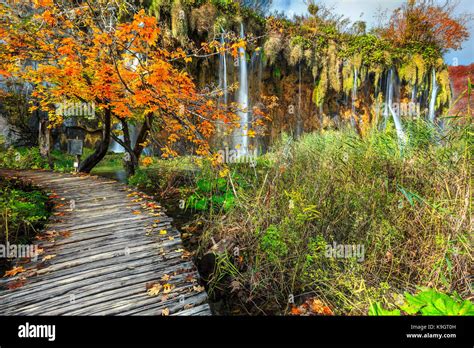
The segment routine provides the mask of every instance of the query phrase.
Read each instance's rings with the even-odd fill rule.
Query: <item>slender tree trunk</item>
[[[124,140],[123,138],[125,151],[129,154],[129,158],[125,158],[124,165],[127,177],[129,177],[135,174],[138,167],[138,160],[132,147],[132,142],[130,134],[129,126],[126,120],[121,120],[123,135],[124,133]]]
[[[123,135],[123,140],[117,137],[113,136],[114,140],[118,142],[125,150],[129,156],[125,159],[124,164],[124,168],[128,177],[135,174],[139,166],[139,161],[144,148],[143,144],[144,144],[148,137],[150,132],[153,120],[153,113],[151,112],[145,115],[145,119],[140,129],[140,131],[137,137],[136,143],[132,146],[132,141],[131,139],[129,126],[126,120],[120,120],[122,127]]]
[[[54,165],[51,156],[51,146],[52,140],[51,135],[51,131],[49,127],[49,119],[46,117],[41,117],[39,123],[39,132],[38,139],[40,154],[42,157],[47,159],[50,169],[54,169]]]
[[[154,113],[150,112],[145,115],[145,120],[142,126],[138,135],[136,143],[133,151],[138,163],[139,160],[144,148],[143,144],[147,139],[153,123],[153,114]]]
[[[90,173],[93,168],[104,158],[107,153],[110,144],[111,130],[111,112],[110,108],[106,108],[104,115],[102,135],[102,140],[96,148],[93,154],[91,155],[82,162],[79,169],[79,172]]]

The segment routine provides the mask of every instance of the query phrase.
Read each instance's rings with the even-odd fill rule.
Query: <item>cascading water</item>
[[[438,85],[436,79],[436,72],[434,68],[432,70],[431,92],[431,93],[429,105],[429,112],[428,117],[431,122],[434,122],[436,114],[436,101],[438,90]]]
[[[358,72],[356,68],[354,68],[353,84],[352,91],[352,98],[351,111],[352,109],[351,118],[351,122],[353,127],[356,127],[356,120],[355,115],[356,117],[355,108],[355,103],[357,99],[357,80]]]
[[[227,82],[227,68],[226,51],[222,52],[220,56],[219,71],[219,86],[223,93],[223,98],[222,98],[224,106],[225,105],[227,105],[228,101],[228,95],[227,91],[228,87]],[[225,44],[224,34],[222,34],[221,39],[221,44],[223,48]]]
[[[119,144],[119,143],[112,139],[111,142],[109,149],[111,152],[118,153],[124,153],[125,151],[124,147]],[[119,123],[116,128],[118,130],[122,130],[122,125]],[[119,135],[119,139],[123,141],[124,140],[124,136],[123,135]]]
[[[237,100],[240,111],[237,112],[240,120],[240,128],[235,130],[233,139],[234,141],[234,147],[238,149],[239,156],[248,155],[248,128],[249,114],[248,110],[249,106],[248,85],[248,74],[247,67],[246,52],[244,48],[240,46],[239,51],[239,83],[238,96]],[[245,38],[243,22],[241,24],[241,38]]]
[[[296,125],[296,137],[299,138],[302,134],[303,129],[302,114],[302,109],[301,111],[302,105],[302,72],[301,61],[298,66],[298,111]]]
[[[395,80],[393,68],[391,68],[388,73],[387,80],[385,105],[384,118],[386,123],[390,114],[392,115],[397,134],[398,138],[403,146],[406,141],[406,137],[403,128],[401,120],[398,114],[393,110],[393,106],[394,86]]]
[[[136,143],[138,136],[138,134],[136,126],[132,124],[128,124],[129,133],[131,142],[131,146],[134,147]],[[125,148],[119,144],[119,143],[112,139],[111,142],[109,149],[111,152],[118,153],[123,153],[125,152]],[[120,123],[116,126],[116,130],[122,130],[122,124]],[[122,134],[118,136],[121,141],[124,141],[124,135]]]

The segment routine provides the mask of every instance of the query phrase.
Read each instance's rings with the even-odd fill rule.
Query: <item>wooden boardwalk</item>
[[[166,216],[159,205],[143,194],[134,191],[115,181],[97,177],[55,173],[44,171],[13,171],[0,169],[0,176],[15,177],[28,181],[50,193],[50,199],[54,201],[55,208],[46,228],[34,243],[40,252],[36,259],[18,260],[16,266],[21,272],[13,276],[0,278],[0,315],[211,315],[206,292],[198,283],[198,274],[192,262],[183,248],[179,231],[171,226],[172,219]]]

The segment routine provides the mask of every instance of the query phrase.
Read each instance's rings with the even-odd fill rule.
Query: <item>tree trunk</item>
[[[125,169],[127,177],[129,177],[135,174],[138,167],[138,159],[135,155],[134,149],[132,149],[132,143],[128,124],[126,120],[121,120],[122,125],[122,129],[124,136],[124,141],[123,139],[125,146],[124,147],[127,153],[129,154],[129,158],[125,159],[124,164]]]
[[[148,112],[145,116],[145,120],[142,126],[138,135],[136,143],[133,151],[138,163],[139,160],[141,155],[144,148],[143,144],[147,139],[152,126],[153,120],[153,114],[152,112]]]
[[[93,168],[104,158],[107,153],[110,144],[111,130],[111,111],[109,108],[105,110],[103,124],[102,136],[102,140],[96,148],[93,154],[91,155],[82,162],[79,169],[79,172],[90,173]]]
[[[52,140],[51,135],[51,131],[49,127],[49,119],[46,117],[41,117],[39,123],[39,132],[38,139],[40,154],[43,158],[47,159],[50,169],[54,169],[54,165],[51,156],[51,146]]]
[[[124,135],[124,147],[130,156],[130,161],[125,161],[124,166],[128,177],[135,174],[139,166],[139,161],[144,148],[143,144],[147,139],[149,135],[151,128],[153,120],[153,114],[154,113],[150,112],[145,115],[145,119],[138,135],[137,140],[133,147],[132,146],[131,139],[127,122],[125,120],[121,120],[122,124],[122,128]]]

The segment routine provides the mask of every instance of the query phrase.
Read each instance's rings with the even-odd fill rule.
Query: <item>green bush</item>
[[[27,241],[29,237],[40,229],[46,221],[49,215],[49,210],[47,196],[41,192],[32,187],[22,184],[4,179],[0,181],[0,240],[9,240],[10,242]]]
[[[474,316],[474,305],[468,300],[462,300],[456,292],[453,296],[449,296],[434,289],[426,289],[421,291],[417,295],[412,295],[407,292],[404,293],[405,300],[402,305],[397,306],[401,309],[389,310],[385,310],[380,303],[374,303],[369,310],[369,315],[379,316],[392,315],[400,315],[402,310],[405,314],[412,315],[439,316]]]
[[[0,167],[12,168],[13,169],[44,169],[48,168],[47,160],[42,157],[37,147],[27,148],[16,148],[10,147],[4,152],[0,152]]]

